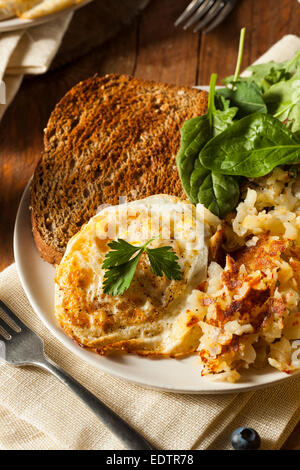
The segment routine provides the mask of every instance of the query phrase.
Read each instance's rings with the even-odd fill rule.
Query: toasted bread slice
[[[107,75],[103,77],[93,77],[79,83],[68,92],[57,105],[51,115],[44,135],[44,153],[35,171],[31,189],[31,214],[34,238],[38,249],[43,259],[53,264],[59,263],[69,240],[96,212],[98,207],[103,204],[118,204],[120,196],[126,196],[128,201],[162,193],[183,197],[184,193],[177,170],[175,158],[180,145],[180,129],[185,120],[205,113],[207,105],[207,93],[195,89],[139,80],[128,76],[118,75]]]

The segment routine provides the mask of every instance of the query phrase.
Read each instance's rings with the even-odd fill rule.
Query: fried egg
[[[178,356],[193,352],[197,349],[201,333],[196,310],[193,306],[193,289],[206,279],[206,273],[208,258],[208,241],[220,220],[200,205],[195,206],[174,196],[157,195],[140,200],[101,209],[69,242],[64,256],[56,271],[55,314],[64,331],[81,345],[103,354],[114,351],[134,352],[143,355],[168,356]],[[140,246],[155,237],[148,247],[153,248],[169,245],[176,252],[182,275],[181,280],[170,280],[165,276],[159,277],[152,273],[147,255],[143,254],[140,259],[130,287],[122,295],[113,296],[103,292],[104,271],[101,266],[109,248],[107,243],[120,238],[134,245]]]

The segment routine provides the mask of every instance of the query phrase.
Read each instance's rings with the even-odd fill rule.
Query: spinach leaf
[[[203,166],[200,162],[199,157],[195,161],[193,171],[191,172],[190,179],[190,200],[195,204],[199,203],[198,195],[199,191],[199,187],[203,184],[206,178],[210,175],[211,171],[203,167]],[[198,157],[199,154],[196,156]]]
[[[223,96],[215,94],[215,106],[217,110],[225,111],[230,108],[230,100],[226,99]]]
[[[294,72],[287,70],[282,63],[277,63],[271,60],[271,62],[249,66],[246,70],[249,72],[252,71],[251,75],[247,76],[240,76],[239,81],[251,83],[255,83],[263,93],[267,91],[270,87],[272,85],[282,80],[287,80],[291,78]],[[226,85],[230,84],[234,82],[234,75],[230,75],[221,81]]]
[[[270,87],[270,86],[283,80],[288,80],[294,74],[300,71],[300,51],[291,59],[283,62],[277,63],[273,61],[266,63],[253,65],[247,68],[247,70],[252,72],[252,75],[248,79],[253,81],[260,87],[263,92],[266,92]]]
[[[238,203],[240,191],[237,179],[231,176],[220,175],[213,172],[209,172],[199,185],[198,188],[197,201],[201,203],[213,213],[219,217],[223,217],[235,209]]]
[[[267,113],[267,108],[263,99],[261,90],[254,81],[247,79],[240,79],[239,75],[242,61],[245,35],[245,28],[242,28],[240,38],[237,62],[234,77],[228,77],[225,81],[228,86],[225,87],[216,91],[216,96],[221,96],[230,101],[230,105],[233,106],[238,107],[238,112],[235,118],[240,119],[249,114],[256,112]]]
[[[287,70],[283,68],[280,68],[281,64],[276,64],[276,62],[271,62],[264,64],[252,65],[245,70],[251,71],[253,69],[252,75],[244,77],[243,76],[239,77],[239,81],[250,82],[256,83],[256,85],[260,88],[262,92],[265,92],[270,86],[283,80],[289,80],[292,76],[291,72],[287,72]],[[234,81],[234,75],[229,75],[229,77],[224,78],[222,81],[226,86]]]
[[[222,96],[226,99],[230,100],[231,106],[236,106],[239,110],[236,116],[237,120],[249,114],[256,112],[267,113],[267,108],[260,90],[256,83],[249,81],[240,81],[232,83],[232,88],[228,88],[228,87],[216,90],[216,94]]]
[[[245,70],[252,72],[251,76],[246,79],[257,84],[257,86],[263,91],[261,92],[266,92],[274,81],[274,74],[280,70],[284,70],[280,64],[273,61],[261,64],[252,65]],[[267,77],[271,78],[271,83],[266,79]]]
[[[201,150],[210,139],[221,133],[231,125],[238,109],[229,107],[229,101],[222,97],[217,98],[216,102],[219,109],[215,107],[215,86],[217,77],[214,73],[211,78],[208,108],[207,114],[190,120],[185,123],[181,130],[181,146],[176,158],[177,167],[180,175],[183,187],[188,197],[194,204],[201,203],[215,214],[222,217],[235,208],[239,197],[239,186],[235,178],[215,174],[203,167],[198,157]]]
[[[233,118],[237,112],[237,108],[229,108],[227,104],[223,100],[224,111],[216,109],[214,102],[214,93],[217,76],[214,73],[211,77],[208,110],[206,115],[191,119],[185,122],[181,130],[181,145],[176,158],[176,163],[184,190],[188,198],[195,204],[199,201],[192,196],[191,180],[191,176],[195,168],[195,163],[200,151],[211,138],[224,130],[232,123]],[[196,192],[193,188],[193,194]]]
[[[292,76],[292,74],[291,73],[286,71],[284,68],[277,69],[272,68],[269,74],[267,76],[266,74],[265,80],[271,85],[275,84],[281,81],[289,80]]]
[[[215,92],[216,74],[211,75],[208,111],[206,115],[191,120],[185,123],[181,131],[181,146],[176,160],[182,183],[187,196],[194,204],[201,203],[221,218],[236,208],[239,198],[239,185],[241,177],[261,177],[272,171],[276,166],[294,165],[300,162],[300,51],[291,60],[279,63],[271,62],[252,66],[247,69],[253,74],[247,77],[239,77],[242,61],[245,33],[245,27],[241,31],[238,56],[235,74],[222,81],[228,86]]]
[[[265,175],[272,171],[276,166],[284,164],[294,164],[300,162],[300,145],[292,132],[288,129],[277,119],[267,114],[255,113],[235,122],[226,130],[209,141],[201,151],[199,156],[200,162],[205,168],[219,174],[228,175],[236,175],[248,177],[260,177]]]
[[[233,122],[233,120],[237,112],[238,111],[236,107],[231,107],[223,111],[217,110],[214,111],[213,120],[213,136],[215,136],[222,132],[230,126]]]
[[[203,116],[197,117],[186,121],[181,129],[181,145],[178,153],[176,159],[177,168],[180,176],[182,185],[186,194],[191,201],[195,203],[191,196],[190,178],[194,169],[195,161],[198,156],[200,151],[211,137],[211,131],[209,121],[206,114]]]
[[[291,129],[293,132],[300,130],[300,73],[298,73],[289,80],[285,81],[281,81],[270,87],[268,91],[265,93],[264,98],[268,108],[269,113],[273,115],[282,121],[288,120],[292,122]]]
[[[210,171],[203,167],[198,157],[201,149],[204,145],[198,148],[198,151],[196,157],[194,160],[194,166],[192,172],[190,173],[189,190],[189,197],[191,201],[195,204],[202,203],[207,207],[206,202],[203,202],[202,198],[199,198],[199,188],[210,173]],[[221,133],[228,127],[232,124],[237,108],[229,108],[223,112],[216,110],[214,114],[214,119],[213,136],[217,135]],[[196,150],[197,144],[197,139],[194,140],[195,145],[194,149]],[[217,214],[221,211],[218,211],[214,214]]]
[[[227,77],[223,79],[222,78],[222,83],[226,85],[229,85],[234,82],[234,75],[231,75]],[[249,77],[239,77],[239,81],[247,81],[251,78]]]
[[[300,144],[300,130],[299,130],[295,132],[293,134],[295,140]]]

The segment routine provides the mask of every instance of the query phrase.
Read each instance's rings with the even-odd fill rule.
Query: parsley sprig
[[[153,274],[160,276],[166,275],[168,279],[181,280],[181,271],[176,253],[173,251],[171,246],[164,246],[152,249],[146,247],[155,239],[151,239],[142,246],[134,246],[122,239],[118,239],[117,241],[113,241],[107,244],[111,249],[106,255],[101,268],[106,270],[104,277],[103,289],[104,293],[115,295],[121,295],[129,288],[135,273],[140,257],[144,252],[147,254]]]

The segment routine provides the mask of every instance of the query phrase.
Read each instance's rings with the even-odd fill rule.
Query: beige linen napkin
[[[0,34],[0,81],[5,83],[0,84],[1,88],[0,109],[0,120],[16,94],[21,84],[24,74],[38,74],[45,73],[48,69],[60,45],[65,32],[68,27],[72,17],[73,13],[66,13],[59,16],[56,20],[42,24],[38,26],[19,31],[9,32]]]
[[[46,354],[82,383],[134,427],[159,449],[230,449],[230,434],[237,426],[251,426],[261,434],[263,449],[279,449],[300,419],[300,375],[289,378],[285,384],[271,387],[261,391],[240,394],[218,395],[180,395],[145,389],[103,373],[79,359],[61,345],[48,331],[33,311],[19,282],[14,264],[0,274],[0,298],[5,302],[35,331],[44,339]],[[0,364],[0,449],[123,449],[122,445],[77,398],[63,385],[47,372],[31,367],[19,369]],[[264,60],[272,60],[281,61],[290,58],[300,47],[300,39],[290,35],[284,37],[264,56]]]

